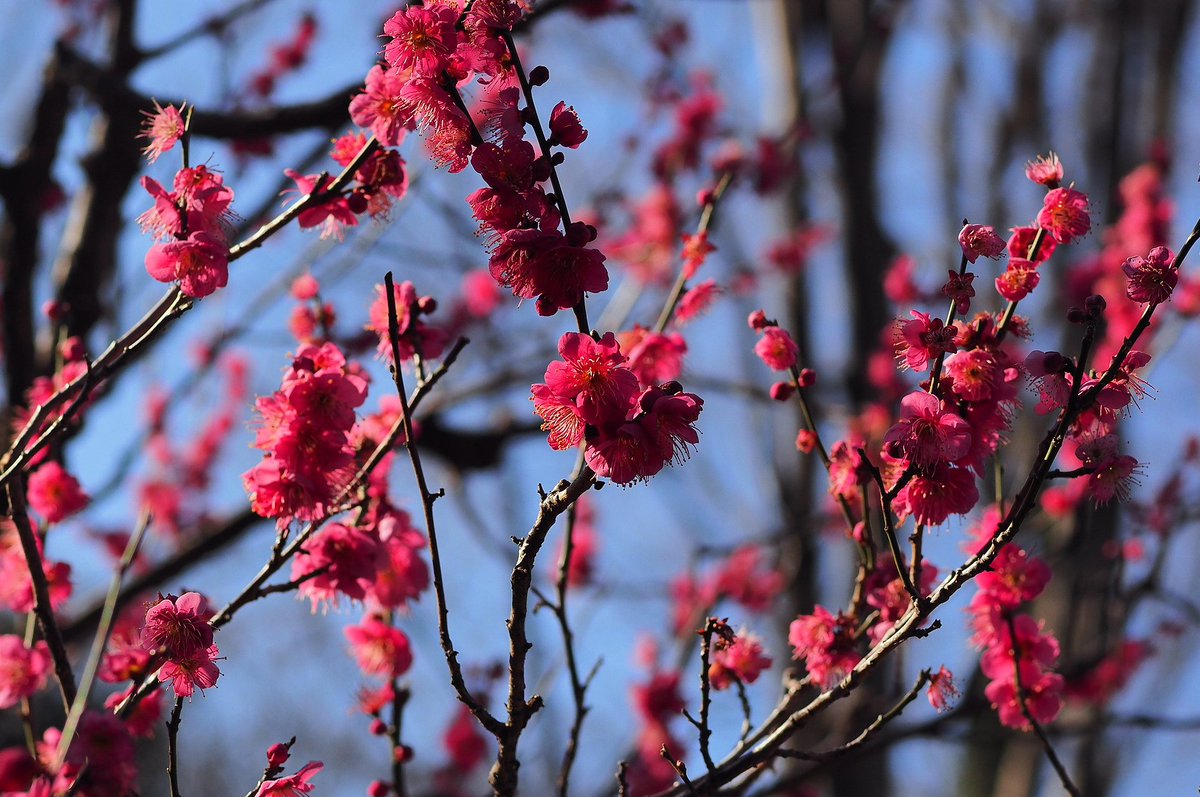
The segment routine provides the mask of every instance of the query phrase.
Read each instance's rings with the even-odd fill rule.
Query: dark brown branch
[[[168,735],[168,755],[167,772],[169,780],[170,797],[181,797],[178,782],[178,751],[177,738],[180,725],[183,702],[183,697],[176,697],[170,718],[166,726]]]

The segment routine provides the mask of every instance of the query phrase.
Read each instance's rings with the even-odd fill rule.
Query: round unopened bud
[[[801,388],[806,388],[812,386],[816,381],[816,375],[815,371],[809,368],[803,368],[799,373],[798,383]]]
[[[1090,317],[1097,317],[1103,313],[1107,306],[1106,300],[1100,295],[1096,294],[1087,297],[1084,304],[1085,309]]]
[[[425,314],[431,314],[436,311],[438,304],[436,299],[431,296],[425,296],[418,299],[417,306],[420,313]]]
[[[550,75],[548,68],[542,65],[537,65],[529,73],[528,77],[531,85],[540,86],[548,82]]]
[[[766,318],[765,313],[761,308],[752,312],[748,318],[748,324],[750,328],[756,332],[760,332],[768,326],[768,322]]]
[[[353,191],[347,197],[347,206],[355,215],[364,213],[368,207],[369,201],[365,194],[360,191]]]
[[[715,197],[715,193],[713,189],[709,188],[701,189],[697,194],[697,204],[703,207],[713,202]]]
[[[387,725],[381,719],[377,718],[370,723],[369,732],[375,736],[383,736],[387,734]]]
[[[1082,308],[1072,306],[1068,310],[1066,316],[1068,323],[1075,324],[1080,324],[1085,322],[1088,320],[1088,316]]]
[[[390,784],[377,780],[370,782],[367,791],[368,797],[387,797],[393,792]]]
[[[787,401],[793,394],[795,389],[791,382],[777,382],[770,387],[770,397],[776,401]]]

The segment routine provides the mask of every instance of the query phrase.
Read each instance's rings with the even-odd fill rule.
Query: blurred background
[[[1065,313],[1096,264],[1122,245],[1114,226],[1150,180],[1170,246],[1177,249],[1200,211],[1196,8],[1189,0],[897,2],[778,0],[543,1],[518,36],[528,64],[550,68],[538,105],[573,104],[590,136],[561,168],[571,210],[598,227],[612,287],[589,302],[599,330],[651,325],[678,262],[678,237],[696,227],[696,192],[714,184],[714,164],[738,152],[776,166],[736,185],[720,208],[704,273],[722,289],[712,308],[687,326],[684,387],[705,397],[701,443],[689,462],[640,485],[589,494],[597,545],[591,581],[571,593],[578,656],[586,670],[597,662],[572,793],[614,794],[613,772],[638,735],[630,688],[647,680],[650,640],[664,669],[691,645],[671,628],[680,575],[702,578],[734,550],[751,543],[784,586],[766,612],[723,601],[713,611],[762,635],[776,665],[748,690],[755,718],[766,716],[790,659],[786,624],[815,604],[844,605],[854,573],[853,550],[835,523],[819,463],[796,452],[797,412],[766,397],[773,376],[755,357],[746,315],[760,306],[792,331],[818,378],[814,400],[827,441],[899,398],[885,340],[893,321],[914,307],[942,314],[941,282],[958,261],[962,219],[1006,229],[1033,222],[1042,190],[1024,178],[1024,163],[1053,149],[1093,206],[1093,234],[1042,267],[1047,284],[1022,310],[1037,333],[1027,349],[1066,346]],[[281,209],[285,167],[307,174],[329,169],[328,140],[350,129],[347,101],[377,58],[393,2],[70,0],[35,3],[0,0],[0,51],[9,77],[0,87],[0,251],[4,372],[10,415],[36,377],[53,373],[56,336],[80,335],[95,354],[142,315],[163,292],[142,266],[149,241],[134,221],[149,204],[141,175],[168,183],[178,165],[174,152],[147,166],[135,138],[150,98],[196,105],[192,159],[222,170],[247,229]],[[250,422],[253,397],[274,392],[292,351],[290,282],[310,272],[337,313],[336,339],[359,342],[375,287],[388,269],[439,299],[441,320],[464,307],[488,261],[464,198],[479,186],[478,175],[434,170],[417,135],[403,145],[412,188],[387,218],[349,229],[341,242],[292,227],[231,267],[230,287],[202,302],[98,400],[62,454],[94,502],[49,537],[47,556],[72,565],[76,591],[63,613],[68,641],[82,659],[114,561],[106,536],[131,531],[151,486],[163,484],[223,406],[238,410],[207,485],[182,492],[178,531],[155,528],[136,574],[148,594],[198,589],[219,605],[237,593],[267,558],[274,532],[249,513],[240,475],[258,462]],[[1122,445],[1146,467],[1130,505],[1078,506],[1035,516],[1019,541],[1052,564],[1055,580],[1033,610],[1064,643],[1059,672],[1083,677],[1125,640],[1153,651],[1111,700],[1071,703],[1049,731],[1086,795],[1188,794],[1200,784],[1200,689],[1195,588],[1197,480],[1187,447],[1198,430],[1196,300],[1181,296],[1153,339],[1152,392],[1122,425]],[[419,416],[431,484],[448,493],[437,505],[453,630],[471,683],[486,691],[503,657],[514,536],[528,530],[543,486],[568,474],[574,454],[550,452],[527,403],[571,318],[542,319],[502,291],[495,310],[460,316],[471,343]],[[248,606],[217,638],[225,659],[219,686],[188,704],[180,737],[182,790],[191,797],[245,793],[259,775],[267,746],[296,735],[295,759],[324,761],[315,794],[356,795],[390,773],[389,750],[355,706],[362,678],[341,631],[362,615],[349,605],[324,615],[286,594]],[[940,715],[920,700],[865,753],[826,765],[781,766],[749,794],[1013,796],[1060,793],[1036,739],[998,726],[966,637],[965,593],[941,611],[942,631],[907,645],[902,660],[803,733],[800,746],[835,747],[893,703],[921,668],[949,666],[964,690],[957,707]],[[416,651],[405,728],[410,794],[486,793],[486,763],[448,779],[447,731],[457,717],[428,592],[400,623]],[[546,610],[531,622],[533,688],[547,699],[524,738],[523,794],[551,794],[572,713],[558,628]],[[1016,485],[1048,420],[1026,412],[1003,450],[1009,484]],[[952,520],[929,541],[927,556],[944,572],[960,564],[967,521]],[[736,742],[743,712],[730,694],[715,702],[716,750]],[[161,737],[140,750],[142,794],[165,793]],[[418,516],[421,504],[402,458],[391,473],[394,500]],[[361,360],[374,377],[368,408],[389,392],[387,371],[360,345]],[[1175,478],[1168,529],[1150,532],[1147,517]],[[1001,266],[979,263],[979,308],[1000,309],[989,285]],[[20,744],[20,727],[13,711],[0,714],[0,748]],[[56,329],[40,311],[49,298],[71,304],[70,320]],[[549,588],[559,538],[552,534],[538,579]],[[695,651],[683,669],[684,699],[696,703]],[[148,404],[166,402],[161,433],[147,427]],[[48,698],[38,712],[49,723],[57,707]],[[247,395],[229,389],[244,371]]]

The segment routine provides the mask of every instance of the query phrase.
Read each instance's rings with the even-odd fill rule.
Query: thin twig
[[[831,750],[813,753],[804,751],[780,749],[779,756],[787,758],[798,758],[812,761],[825,762],[849,753],[867,743],[882,728],[900,715],[906,707],[918,697],[922,688],[930,682],[931,674],[929,670],[923,670],[912,688],[889,710],[879,715],[851,741]]]
[[[450,672],[451,682],[460,701],[464,703],[481,724],[494,735],[500,732],[502,725],[471,693],[466,684],[449,629],[447,605],[441,559],[433,508],[435,501],[445,492],[432,493],[429,489],[417,446],[414,441],[410,404],[404,386],[399,343],[399,326],[392,273],[388,272],[384,278],[389,318],[389,332],[392,355],[392,373],[401,405],[400,421],[403,426],[407,450],[421,497],[430,548],[434,587],[438,611],[438,623],[441,646]]]
[[[168,755],[167,772],[169,779],[170,797],[181,797],[178,782],[178,753],[177,738],[184,699],[181,697],[177,697],[169,720],[167,724],[168,744]]]
[[[558,565],[556,585],[557,598],[555,602],[548,604],[557,620],[563,640],[565,659],[574,705],[574,716],[567,743],[557,784],[559,797],[567,797],[571,772],[577,754],[582,727],[589,709],[585,702],[586,691],[591,675],[585,680],[581,678],[574,648],[574,636],[567,611],[567,602],[571,561],[574,554],[574,534],[577,516],[577,504],[573,504],[568,511],[565,526],[562,551]]]

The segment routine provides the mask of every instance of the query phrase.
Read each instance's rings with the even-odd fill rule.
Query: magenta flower
[[[27,500],[30,507],[49,523],[57,523],[84,509],[91,500],[82,489],[78,481],[57,462],[50,461],[40,467],[29,476],[27,487]]]
[[[955,339],[958,328],[952,324],[946,327],[940,318],[932,318],[927,314],[915,310],[911,312],[913,319],[907,321],[897,320],[894,338],[894,345],[897,358],[902,361],[901,366],[920,372],[926,370],[938,354],[953,353],[956,349]]]
[[[1008,243],[1008,251],[1011,258],[1018,259],[1030,259],[1034,264],[1039,264],[1048,260],[1058,246],[1058,242],[1050,235],[1044,236],[1034,257],[1030,258],[1029,251],[1038,232],[1038,228],[1030,227],[1017,227],[1011,229],[1012,235]]]
[[[1040,275],[1031,261],[1012,259],[1007,268],[995,281],[995,285],[999,294],[1008,301],[1017,302],[1027,297],[1037,286],[1040,280]]]
[[[549,124],[551,134],[550,143],[574,149],[584,142],[589,134],[582,126],[578,116],[573,107],[566,106],[565,102],[560,101],[551,112]]]
[[[762,337],[754,347],[755,354],[770,368],[777,371],[786,371],[798,365],[799,348],[787,331],[777,326],[772,326],[764,328]]]
[[[179,110],[169,104],[164,108],[155,100],[153,113],[142,111],[146,118],[139,137],[149,139],[143,153],[149,162],[153,163],[164,153],[172,149],[176,143],[183,137],[186,131],[186,125],[182,112],[184,105]]]
[[[1049,233],[1058,243],[1069,244],[1088,233],[1091,227],[1088,199],[1085,194],[1070,188],[1056,188],[1046,193],[1042,210],[1038,212],[1037,221],[1038,225]]]
[[[158,674],[158,680],[163,683],[170,682],[175,694],[180,697],[191,697],[197,688],[201,690],[214,687],[221,673],[215,663],[219,650],[215,644],[205,649],[197,649],[186,655],[175,656],[162,665]]]
[[[855,637],[855,619],[839,612],[836,617],[823,607],[818,605],[811,615],[801,615],[790,624],[788,641],[794,647],[794,658],[804,660],[807,669],[814,682],[822,689],[830,689],[848,673],[861,659]]]
[[[53,665],[48,646],[44,641],[39,641],[31,648],[26,648],[20,636],[10,634],[0,635],[0,709],[6,709],[31,696],[46,685]]]
[[[901,400],[901,418],[888,432],[883,442],[891,455],[908,459],[916,465],[924,467],[940,462],[956,462],[970,451],[972,443],[971,426],[959,416],[945,409],[943,402],[934,395],[922,391],[908,394]]]
[[[968,224],[961,231],[958,238],[962,251],[968,262],[973,263],[981,256],[993,259],[999,258],[1005,252],[1005,242],[990,225]]]
[[[628,360],[622,353],[614,335],[607,332],[599,341],[580,333],[566,333],[560,339],[558,349],[562,359],[550,363],[545,373],[546,387],[556,396],[572,400],[581,422],[596,425],[615,420],[624,420],[631,407],[638,389],[637,376],[623,364]]]
[[[367,73],[363,92],[354,96],[348,108],[352,121],[360,127],[369,129],[383,146],[397,146],[401,144],[408,130],[415,126],[412,109],[401,95],[407,81],[399,75],[376,65]],[[360,145],[351,156],[359,151]]]
[[[754,683],[762,672],[770,668],[773,659],[765,654],[761,641],[758,637],[742,630],[731,643],[717,646],[713,654],[709,670],[709,678],[713,689],[722,690],[732,686],[735,680],[745,684]]]
[[[1024,701],[1031,715],[1041,724],[1052,722],[1062,709],[1063,678],[1056,673],[1042,672],[1035,666],[1022,662],[1021,666]],[[1030,726],[1023,713],[1018,698],[1014,672],[1013,676],[1004,680],[995,680],[985,688],[985,695],[997,711],[1002,725],[1021,730],[1029,730]]]
[[[413,661],[410,642],[402,631],[373,617],[367,617],[360,625],[347,627],[344,632],[352,647],[352,651],[360,668],[365,674],[390,678],[398,677],[408,671]]]
[[[447,5],[431,6],[410,6],[399,11],[384,24],[384,34],[393,38],[384,48],[384,56],[390,66],[400,73],[411,71],[413,75],[439,79],[458,43],[458,36],[455,26],[457,19],[457,10]]]
[[[1127,278],[1126,294],[1132,301],[1157,305],[1168,300],[1177,284],[1179,275],[1173,261],[1173,255],[1167,247],[1159,246],[1153,249],[1144,257],[1136,256],[1128,258],[1121,268]]]
[[[311,792],[314,787],[310,782],[323,768],[323,763],[310,761],[294,774],[283,778],[264,781],[254,797],[300,797]]]
[[[213,630],[209,623],[214,614],[204,597],[195,592],[187,592],[177,598],[170,594],[147,610],[141,634],[142,646],[150,653],[163,652],[170,657],[187,657],[198,651],[207,650],[213,643]]]
[[[1056,153],[1051,152],[1046,156],[1040,156],[1034,160],[1027,163],[1025,171],[1027,178],[1036,183],[1052,189],[1057,189],[1063,178],[1064,172],[1063,167]]]
[[[194,298],[203,298],[226,286],[228,279],[228,253],[224,244],[207,232],[197,231],[184,240],[176,240],[153,246],[146,255],[145,262],[149,275],[159,282],[178,282],[183,293]]]
[[[1026,551],[1015,545],[1006,545],[993,562],[990,571],[982,573],[976,580],[980,590],[999,606],[1014,608],[1035,598],[1044,590],[1051,577],[1050,567],[1039,558],[1030,556]]]

